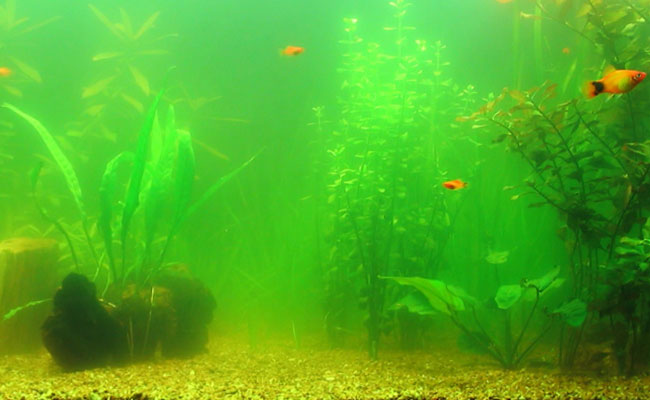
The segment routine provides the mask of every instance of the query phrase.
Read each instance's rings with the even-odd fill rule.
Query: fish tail
[[[582,90],[585,95],[589,98],[592,98],[603,92],[605,88],[603,82],[601,81],[587,81],[583,86]]]

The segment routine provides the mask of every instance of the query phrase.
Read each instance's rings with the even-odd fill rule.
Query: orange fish
[[[296,56],[304,52],[305,48],[297,46],[290,46],[292,45],[288,46],[282,50],[281,49],[281,54],[288,56]]]
[[[10,68],[6,67],[0,67],[0,76],[5,77],[9,76],[12,74],[12,70]]]
[[[455,180],[446,181],[441,185],[447,189],[451,190],[455,190],[467,187],[467,183],[459,179],[455,179]]]
[[[599,80],[586,82],[583,88],[583,92],[588,98],[592,98],[601,93],[609,93],[614,94],[627,93],[643,81],[646,76],[645,72],[633,70],[617,70],[612,67],[610,67],[605,70],[605,76]]]
[[[563,47],[565,48],[561,48],[563,49],[561,50],[563,54],[570,54],[570,49],[567,47]]]
[[[504,4],[512,2],[514,0],[495,0],[499,3]]]

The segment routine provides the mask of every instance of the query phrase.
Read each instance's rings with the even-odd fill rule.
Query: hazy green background
[[[92,3],[113,20],[119,16],[118,7],[123,7],[137,25],[158,9],[162,13],[151,36],[178,33],[157,45],[170,51],[168,55],[151,57],[139,63],[155,91],[160,88],[163,74],[172,64],[177,67],[170,80],[170,93],[184,85],[193,96],[220,97],[194,115],[180,105],[177,110],[179,126],[191,128],[193,136],[229,157],[229,161],[216,157],[200,146],[195,147],[198,177],[195,194],[264,147],[262,155],[186,224],[170,258],[186,262],[214,291],[219,305],[218,324],[224,329],[243,329],[250,316],[265,325],[289,333],[291,319],[314,332],[321,328],[323,292],[317,253],[314,159],[319,151],[312,107],[325,106],[325,121],[337,120],[337,95],[342,82],[337,70],[341,60],[344,17],[358,17],[359,34],[367,40],[383,42],[390,39],[381,28],[390,23],[392,12],[386,1],[191,0],[183,1],[99,1]],[[39,119],[64,141],[64,148],[77,169],[92,211],[97,212],[97,187],[105,163],[118,152],[133,147],[142,116],[126,113],[115,121],[119,127],[115,141],[81,137],[67,137],[65,133],[82,112],[81,90],[104,74],[101,63],[90,60],[97,53],[118,47],[118,43],[83,2],[20,0],[16,12],[37,22],[56,15],[62,18],[17,40],[14,54],[39,69],[44,82],[24,86],[24,98],[6,98]],[[470,143],[444,167],[453,175],[470,181],[465,192],[449,192],[449,206],[459,219],[441,265],[445,279],[480,293],[478,282],[493,278],[484,259],[489,250],[512,252],[505,271],[515,283],[523,276],[542,273],[565,258],[561,241],[556,239],[557,217],[551,209],[529,209],[526,201],[511,201],[503,186],[521,182],[523,168],[520,159],[494,146],[477,132],[478,149]],[[561,80],[577,52],[562,29],[544,20],[543,64],[534,62],[533,21],[516,17],[522,4],[501,4],[491,0],[415,0],[406,20],[417,29],[412,36],[445,43],[444,58],[452,64],[446,74],[462,87],[473,84],[482,97],[518,82],[525,88],[547,79]],[[25,178],[39,156],[50,157],[36,134],[29,136],[0,136],[0,152],[12,155],[13,160],[2,159],[0,210],[4,220],[0,227],[0,237],[35,234],[24,227],[31,224],[44,231],[48,226],[40,219],[30,199]],[[53,163],[47,166],[43,187],[52,198],[63,197],[57,212],[73,223],[77,215],[67,212],[71,200]],[[288,45],[302,45],[307,51],[298,57],[281,57],[278,50]],[[518,24],[519,40],[513,37],[513,24]],[[563,46],[573,49],[569,55],[562,53]]]

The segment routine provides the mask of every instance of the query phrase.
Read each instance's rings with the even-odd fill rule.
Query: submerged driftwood
[[[0,242],[0,317],[11,310],[24,305],[32,301],[49,298],[56,288],[58,281],[57,261],[58,257],[58,248],[55,240],[48,239],[13,238]],[[34,350],[39,348],[41,344],[38,328],[47,315],[49,304],[41,304],[26,308],[7,320],[0,323],[0,353],[14,353]]]

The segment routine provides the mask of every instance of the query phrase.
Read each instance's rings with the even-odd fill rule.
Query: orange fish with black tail
[[[443,183],[442,182],[442,186],[450,190],[455,190],[465,188],[467,185],[467,183],[459,179],[458,179],[447,181]]]
[[[645,72],[634,70],[617,70],[611,67],[607,69],[606,68],[604,77],[599,80],[586,82],[583,88],[583,92],[588,98],[592,98],[602,93],[618,94],[622,93],[626,93],[635,88],[639,83],[643,81],[646,76]]]
[[[288,45],[290,46],[288,46],[281,50],[281,54],[287,56],[296,56],[303,53],[305,49],[303,47]]]

